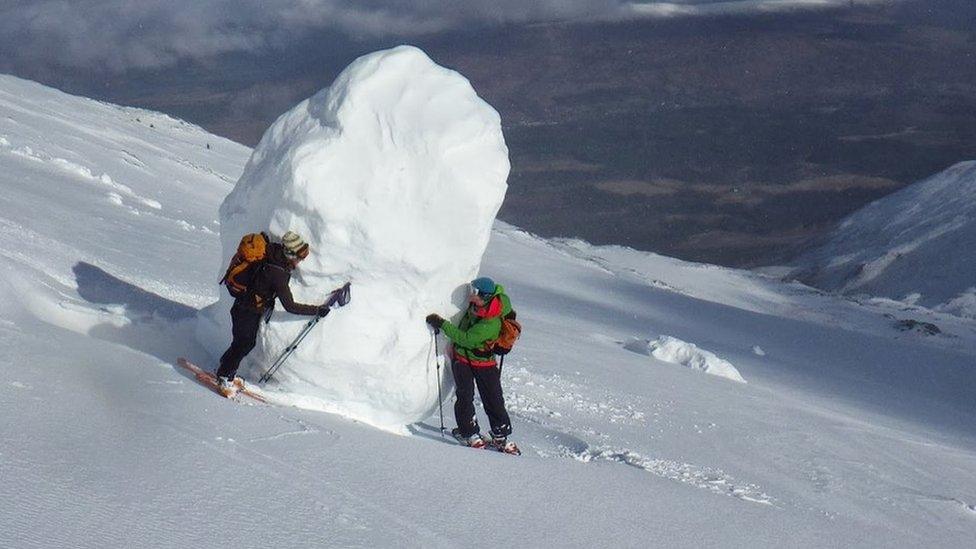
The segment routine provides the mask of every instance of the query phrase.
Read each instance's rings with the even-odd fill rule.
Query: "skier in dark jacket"
[[[485,443],[481,436],[473,402],[476,385],[491,427],[491,444],[497,449],[511,453],[518,453],[517,446],[506,440],[512,431],[510,418],[505,406],[501,383],[501,373],[490,346],[499,337],[503,316],[511,312],[511,303],[502,286],[485,276],[472,281],[468,308],[457,326],[435,314],[427,315],[426,322],[436,330],[441,330],[452,342],[452,371],[456,387],[455,416],[458,427],[451,432],[459,441],[473,447],[484,447]]]
[[[276,297],[286,311],[293,314],[325,317],[329,311],[329,307],[297,303],[294,300],[289,285],[292,272],[309,253],[309,245],[297,234],[289,230],[282,238],[282,243],[269,243],[266,259],[261,264],[254,267],[256,270],[246,292],[235,300],[231,310],[233,342],[220,359],[220,364],[216,373],[221,389],[230,389],[242,359],[254,348],[261,319],[273,306]]]

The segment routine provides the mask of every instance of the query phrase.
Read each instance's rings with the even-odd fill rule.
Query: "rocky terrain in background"
[[[742,267],[781,262],[823,235],[841,218],[874,200],[976,154],[976,5],[966,0],[912,1],[882,8],[859,7],[842,11],[746,17],[694,18],[603,24],[556,23],[444,33],[412,39],[439,63],[459,70],[502,115],[513,166],[509,192],[500,217],[544,236],[575,236],[597,243],[616,243],[688,259]],[[280,112],[332,79],[354,56],[405,40],[373,41],[309,37],[300,63],[293,51],[270,51],[260,57],[226,55],[212,65],[189,64],[161,71],[109,75],[93,90],[89,76],[23,74],[69,91],[169,112],[251,146]]]

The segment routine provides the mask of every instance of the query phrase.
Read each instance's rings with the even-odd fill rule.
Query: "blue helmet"
[[[494,294],[496,290],[496,284],[491,278],[485,277],[480,277],[471,281],[471,287],[479,294],[483,296],[490,296]]]

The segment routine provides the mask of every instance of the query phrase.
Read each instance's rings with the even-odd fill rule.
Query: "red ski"
[[[177,359],[177,364],[182,368],[192,374],[196,381],[222,397],[234,400],[237,395],[243,395],[261,403],[267,404],[267,400],[262,396],[253,390],[247,387],[240,378],[235,378],[234,383],[236,390],[225,391],[220,388],[217,382],[216,377],[212,372],[205,371],[185,358],[181,357]]]

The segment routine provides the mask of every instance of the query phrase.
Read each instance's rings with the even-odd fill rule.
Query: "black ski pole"
[[[283,352],[260,378],[258,383],[263,383],[269,381],[287,359],[295,350],[322,317],[314,316],[305,326],[295,339]],[[347,282],[346,284],[331,293],[329,298],[323,306],[331,308],[333,305],[344,306],[349,303],[351,297],[351,293],[350,289],[351,283]]]
[[[319,317],[317,316],[308,322],[296,338],[292,342],[282,353],[263,375],[259,378],[259,383],[263,383],[269,381],[274,374],[295,350],[301,342],[308,334],[318,321]]]
[[[443,415],[443,403],[441,387],[442,381],[440,370],[441,365],[438,354],[437,337],[440,330],[436,328],[434,328],[432,339],[434,350],[434,357],[436,365],[437,375],[438,398],[439,402],[440,432],[443,438],[445,430]]]

